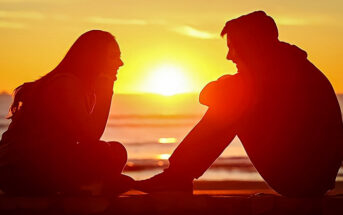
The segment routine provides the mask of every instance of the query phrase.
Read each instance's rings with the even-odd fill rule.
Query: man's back
[[[305,189],[323,186],[323,189],[333,188],[336,175],[342,159],[343,130],[341,113],[336,96],[329,82],[321,72],[306,59],[306,55],[296,47],[281,43],[279,49],[274,52],[266,63],[261,67],[256,69],[265,71],[258,71],[259,77],[250,77],[248,73],[239,74],[244,81],[242,81],[246,99],[245,104],[248,106],[240,118],[238,134],[252,162],[263,177],[269,182],[268,178],[279,178],[278,183],[286,184]],[[270,182],[271,187],[275,185]],[[303,187],[308,184],[308,188]]]

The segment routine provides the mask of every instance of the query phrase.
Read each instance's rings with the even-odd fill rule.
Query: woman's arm
[[[109,114],[110,110],[111,102],[112,101],[113,89],[114,80],[111,79],[106,76],[101,76],[96,80],[95,89],[96,103],[90,117],[91,117],[91,122],[95,124],[96,128],[95,127],[96,134],[94,134],[96,139],[100,139],[105,129]]]
[[[81,83],[77,78],[72,75],[61,75],[52,80],[47,90],[44,94],[49,98],[45,98],[46,104],[45,110],[48,114],[48,117],[51,118],[52,122],[57,124],[61,131],[75,138],[79,141],[86,142],[91,142],[99,140],[104,131],[111,103],[111,99],[113,92],[113,84],[100,78],[96,82],[96,91],[97,103],[94,108],[92,113],[90,115],[86,102],[85,92],[83,91]]]

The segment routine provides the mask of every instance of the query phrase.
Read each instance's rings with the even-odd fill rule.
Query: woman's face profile
[[[111,76],[109,77],[116,79],[116,76],[119,68],[124,65],[123,61],[121,59],[121,54],[119,46],[115,41],[115,44],[110,46],[106,49],[105,60],[103,71],[99,72],[102,73],[103,73],[107,76]]]

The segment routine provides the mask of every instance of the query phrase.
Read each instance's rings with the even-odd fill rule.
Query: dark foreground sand
[[[337,182],[335,190],[331,191],[323,198],[288,198],[278,195],[263,182],[224,181],[220,182],[216,181],[196,181],[194,187],[194,195],[187,195],[183,193],[160,193],[152,195],[148,195],[138,191],[130,191],[118,197],[108,198],[100,196],[63,196],[41,197],[27,198],[29,197],[9,197],[4,195],[0,196],[0,215],[13,214],[116,214],[192,214],[196,215],[201,214],[241,214],[245,215],[264,214],[307,214],[311,215],[320,214],[332,214],[343,215],[343,182]]]

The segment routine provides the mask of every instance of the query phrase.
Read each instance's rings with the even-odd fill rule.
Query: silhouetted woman
[[[109,113],[113,91],[113,84],[116,79],[117,69],[124,64],[120,58],[120,49],[114,37],[108,32],[93,30],[81,35],[70,49],[60,64],[52,71],[36,81],[22,84],[15,91],[14,100],[10,108],[10,117],[12,121],[7,131],[3,134],[0,145],[0,189],[10,194],[52,194],[57,192],[68,193],[80,192],[88,187],[98,187],[104,193],[114,194],[122,192],[129,188],[132,179],[121,175],[122,170],[127,160],[127,154],[125,149],[119,142],[105,142],[100,140],[105,128]]]

